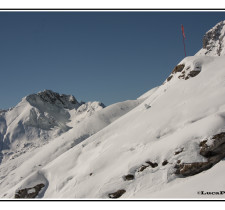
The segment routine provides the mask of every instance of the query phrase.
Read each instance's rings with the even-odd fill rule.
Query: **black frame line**
[[[197,12],[219,12],[217,11],[225,12],[225,8],[212,8],[214,9],[208,8],[0,8],[0,12],[25,12],[30,11],[35,12],[48,11],[52,12],[57,11],[72,11],[70,12],[83,11],[83,12],[90,11],[96,12],[105,11],[109,12],[112,11],[121,11],[127,12],[131,11],[132,12],[137,11],[156,12],[180,12],[178,11],[185,12],[192,12],[190,11]],[[150,199],[152,198],[146,199],[111,199],[77,199],[1,199],[0,197],[0,202],[55,202],[108,202],[176,202],[224,202],[225,198],[219,199],[193,199]]]
[[[69,11],[67,10],[76,11],[98,11],[159,11],[157,12],[164,11],[171,11],[169,12],[176,11],[203,11],[201,12],[208,11],[224,11],[225,9],[225,8],[216,8],[212,9],[208,8],[170,8],[0,8],[0,11],[25,11],[29,10],[34,11],[47,11],[45,10],[52,11]]]

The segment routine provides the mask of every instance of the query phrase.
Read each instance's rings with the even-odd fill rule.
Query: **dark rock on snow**
[[[123,178],[125,182],[126,181],[133,180],[134,179],[134,175],[130,174],[127,174],[129,175],[125,175]]]
[[[126,191],[127,190],[121,189],[113,193],[109,193],[108,196],[110,198],[118,198],[122,196]]]
[[[25,188],[17,191],[15,195],[15,198],[36,198],[36,197],[39,193],[40,191],[45,185],[41,183],[42,184],[39,184],[33,187],[29,188]]]
[[[170,81],[172,79],[173,75],[170,75],[167,79],[167,81]]]
[[[32,94],[26,97],[27,101],[33,105],[34,103],[34,105],[38,102],[36,101],[41,101],[44,103],[46,103],[58,106],[59,107],[67,109],[73,109],[76,107],[80,106],[80,105],[74,96],[70,95],[60,94],[50,90],[45,90],[36,94]]]
[[[157,167],[159,165],[156,163],[152,163],[151,161],[147,161],[145,162],[149,165],[142,165],[138,170],[138,172],[142,172],[144,170],[148,167],[151,166],[153,168]]]
[[[190,79],[188,78],[193,77],[197,76],[200,72],[201,71],[193,70],[189,72],[189,73],[185,78],[185,80]]]
[[[207,144],[207,140],[203,140],[200,144],[200,154],[205,157],[210,157],[218,155],[222,156],[225,155],[225,132],[222,132],[222,133],[214,135],[212,138],[213,142],[209,147]]]
[[[142,165],[138,170],[138,172],[142,172],[143,171],[148,167],[150,166],[148,165]]]
[[[184,64],[180,64],[178,65],[173,69],[172,74],[177,74],[175,73],[180,72],[184,69],[185,65]]]
[[[220,161],[225,157],[225,132],[221,132],[223,133],[217,134],[212,137],[213,143],[209,145],[206,144],[208,140],[204,140],[199,144],[200,148],[200,155],[204,156],[208,160],[206,162],[202,162],[186,163],[178,164],[174,167],[177,169],[174,174],[180,174],[184,176],[184,177],[189,176],[191,176],[199,173],[210,168]]]
[[[178,165],[177,165],[174,167],[178,169],[175,172],[175,174],[180,174],[184,176],[191,176],[201,172],[208,169],[213,165],[209,164],[207,163],[209,162],[196,162],[192,163],[185,163]]]
[[[153,163],[150,161],[146,161],[147,165],[148,164],[153,168],[157,167],[159,165],[157,163]]]
[[[175,74],[179,73],[181,74],[177,77],[180,79],[184,79],[186,80],[193,77],[197,76],[201,71],[201,66],[195,66],[194,69],[190,70],[189,71],[190,67],[190,66],[186,67],[186,69],[184,64],[180,64],[176,66],[173,70],[169,77],[168,77],[166,81],[168,82],[172,79]]]
[[[162,166],[164,166],[168,164],[168,161],[166,160],[164,160],[162,164]]]
[[[175,152],[174,154],[177,155],[182,152],[183,152],[184,148],[181,148],[181,149]]]

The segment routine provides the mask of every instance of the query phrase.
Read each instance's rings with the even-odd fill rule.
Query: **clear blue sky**
[[[50,89],[57,92],[74,95],[78,100],[89,101],[99,100],[107,105],[129,99],[135,99],[150,89],[161,84],[167,77],[175,66],[184,56],[181,31],[181,25],[183,23],[187,39],[186,43],[187,55],[194,55],[202,46],[202,38],[205,33],[218,22],[225,19],[225,13],[221,12],[0,12],[0,108],[8,108],[14,106],[25,96],[46,89]]]

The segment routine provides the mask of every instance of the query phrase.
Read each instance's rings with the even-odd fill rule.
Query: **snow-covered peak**
[[[63,108],[70,109],[70,110],[76,108],[80,105],[73,95],[69,95],[61,94],[54,92],[50,90],[45,90],[36,94],[32,94],[26,97],[26,99],[31,105],[35,105],[38,103],[46,103],[53,104],[59,107]]]
[[[217,23],[214,27],[207,32],[206,33],[203,38],[203,48],[195,54],[197,55],[218,56],[225,55],[225,47],[224,49],[225,43],[225,21],[220,21],[222,22]]]
[[[6,110],[0,110],[0,156],[3,150],[7,150],[7,154],[0,157],[0,163],[8,159],[13,159],[29,149],[40,147],[74,127],[79,123],[87,118],[91,117],[95,112],[99,111],[105,107],[101,102],[94,101],[94,102],[79,102],[71,95],[60,94],[50,90],[44,90],[44,91],[26,96],[13,108]],[[16,150],[18,154],[14,154]]]

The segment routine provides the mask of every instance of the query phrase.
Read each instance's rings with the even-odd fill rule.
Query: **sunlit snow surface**
[[[108,194],[124,188],[126,192],[119,198],[205,198],[209,197],[214,198],[224,197],[225,196],[212,196],[200,195],[197,191],[216,191],[225,190],[223,183],[225,167],[224,162],[220,162],[210,169],[199,174],[186,178],[179,178],[174,173],[174,166],[178,160],[185,163],[207,161],[199,153],[199,144],[202,140],[225,130],[225,57],[201,56],[186,57],[179,63],[194,68],[197,63],[201,68],[201,72],[195,77],[185,80],[178,78],[179,74],[175,75],[171,80],[141,96],[138,100],[118,103],[97,111],[90,116],[83,115],[77,118],[74,110],[69,111],[71,121],[65,124],[71,129],[57,137],[50,140],[48,144],[27,151],[14,159],[3,162],[0,166],[0,198],[13,198],[18,189],[31,187],[39,183],[45,183],[45,188],[38,198],[99,198],[108,199]],[[137,169],[147,161],[159,163],[157,167],[153,168],[149,167],[139,173]],[[133,174],[135,178],[126,182],[123,177],[128,174]],[[20,110],[18,106],[18,113],[25,116],[28,108]],[[174,152],[183,148],[183,152],[175,156]],[[164,160],[168,161],[168,165],[162,166]]]

